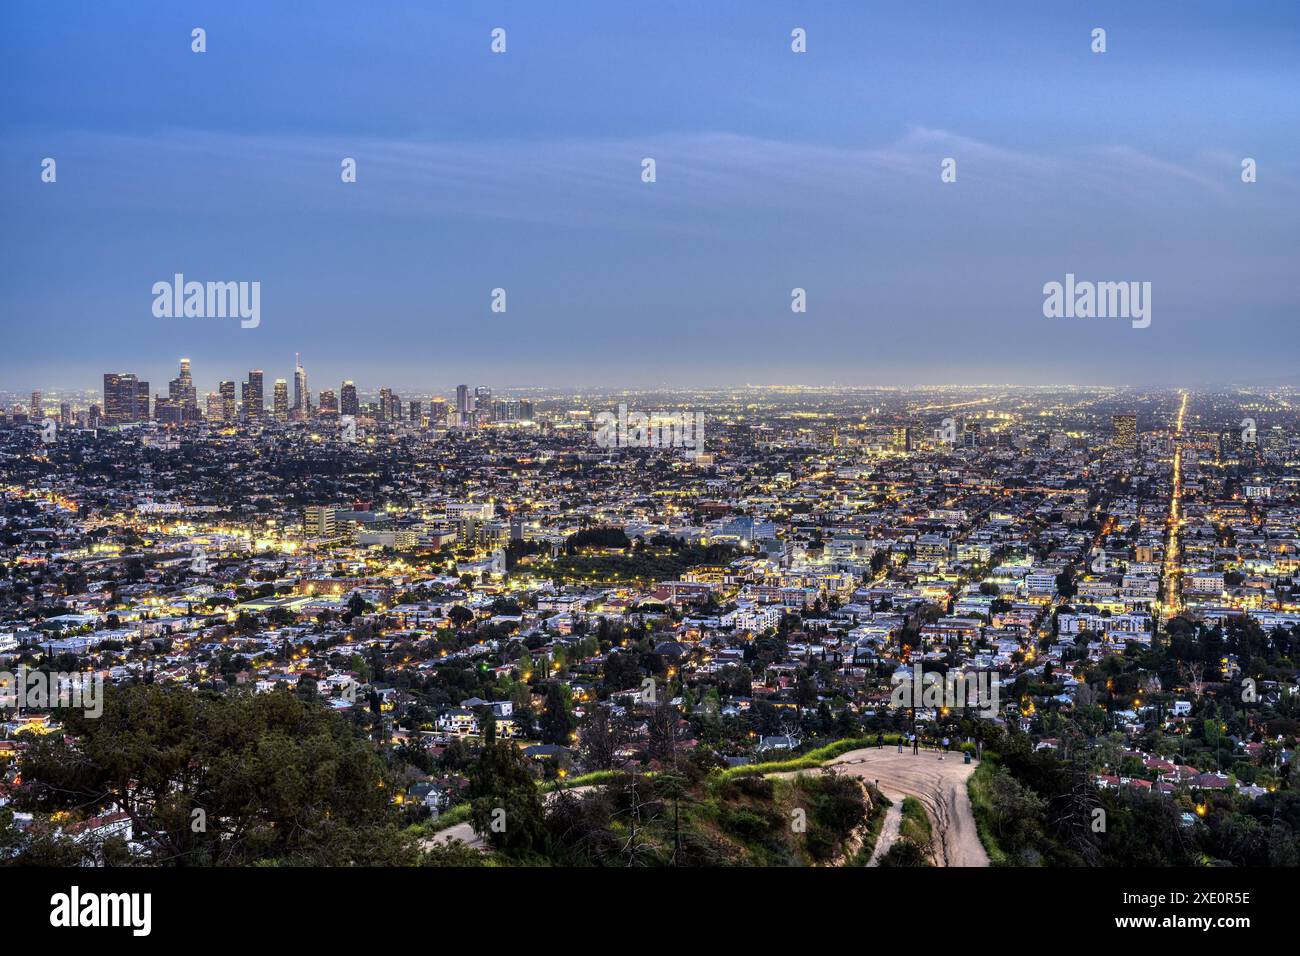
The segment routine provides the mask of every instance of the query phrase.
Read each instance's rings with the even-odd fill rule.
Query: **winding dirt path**
[[[929,813],[934,829],[936,863],[942,866],[989,866],[988,856],[979,840],[966,785],[976,764],[965,764],[959,753],[940,754],[925,751],[914,756],[909,749],[900,754],[894,748],[852,750],[831,762],[834,771],[876,782],[892,800],[895,792],[916,797]]]
[[[880,858],[890,849],[899,835],[901,822],[901,796],[885,794],[892,802],[886,811],[885,820],[871,856],[867,864],[868,867],[878,867]]]
[[[965,782],[975,770],[975,764],[965,764],[960,753],[940,755],[933,751],[924,751],[914,756],[909,748],[899,753],[894,747],[850,751],[826,764],[835,772],[852,775],[876,784],[896,805],[901,803],[901,795],[915,796],[924,806],[933,824],[935,860],[938,866],[980,867],[989,865],[987,854],[979,840]],[[883,832],[876,848],[886,845],[886,836]],[[783,773],[775,776],[789,777],[795,773]]]
[[[897,838],[901,819],[902,796],[912,795],[922,802],[933,824],[936,863],[941,866],[982,867],[989,865],[987,854],[979,840],[966,786],[976,764],[965,764],[960,753],[948,753],[941,758],[931,750],[915,755],[909,750],[899,753],[892,747],[849,751],[827,764],[834,772],[855,776],[877,785],[894,804],[887,811],[886,820],[868,866],[874,866]],[[467,822],[437,832],[426,843],[445,843],[459,839],[472,848],[486,849],[486,844]],[[594,787],[571,788],[572,792],[583,793]],[[792,772],[773,775],[785,778],[797,775]]]
[[[461,841],[471,848],[480,849],[486,849],[486,843],[475,831],[470,823],[457,824],[437,832],[430,838],[422,842],[422,846],[426,848],[433,844],[449,844],[455,841]]]

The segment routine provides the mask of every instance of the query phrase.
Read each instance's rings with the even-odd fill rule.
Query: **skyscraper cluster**
[[[530,421],[534,418],[534,404],[527,400],[494,400],[491,386],[457,385],[453,407],[441,396],[435,396],[426,404],[420,400],[405,401],[390,387],[379,388],[377,401],[363,403],[353,380],[343,380],[338,390],[324,389],[313,404],[306,370],[299,356],[295,354],[292,390],[287,379],[277,377],[272,383],[269,409],[267,403],[265,372],[261,369],[248,370],[244,381],[221,380],[216,391],[206,393],[201,403],[189,358],[181,358],[177,375],[168,382],[167,393],[150,398],[149,383],[128,372],[110,372],[103,375],[104,406],[102,420],[113,425],[154,421],[172,426],[196,422],[266,422],[284,423],[345,416],[366,417],[378,422],[471,429],[491,424]],[[32,395],[30,416],[35,419],[41,415],[41,398],[39,390]],[[98,408],[92,409],[98,421]]]

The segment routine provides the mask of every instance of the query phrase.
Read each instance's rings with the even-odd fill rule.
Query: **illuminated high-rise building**
[[[356,387],[352,381],[344,381],[341,386],[340,397],[340,414],[345,415],[359,415],[360,407]]]
[[[236,383],[232,381],[220,381],[219,386],[219,392],[221,399],[221,419],[225,421],[234,421],[237,417],[236,394]]]
[[[172,404],[181,410],[182,419],[188,420],[197,418],[198,406],[197,391],[193,383],[190,360],[183,357],[180,361],[180,369],[177,377],[169,382],[168,391],[168,398]]]
[[[160,395],[156,397],[154,409],[154,420],[164,425],[180,425],[184,420],[184,405],[170,398]]]
[[[263,370],[249,370],[247,381],[243,384],[242,406],[243,404],[243,417],[249,421],[256,421],[262,419],[265,415],[264,377]]]
[[[532,403],[528,401],[514,400],[506,401],[492,401],[490,421],[495,422],[511,422],[532,419],[534,412]]]
[[[147,421],[149,417],[149,382],[139,380],[133,373],[105,373],[103,377],[104,405],[103,419],[110,424]]]
[[[287,382],[282,378],[276,380],[273,387],[273,414],[276,421],[283,422],[287,421],[289,416],[288,393]]]
[[[330,538],[334,536],[336,529],[336,521],[340,509],[333,505],[313,505],[307,507],[304,512],[303,530],[305,535],[316,538]]]
[[[310,409],[310,399],[308,391],[306,373],[296,352],[295,357],[294,388],[293,409],[297,417],[304,418],[308,416]]]

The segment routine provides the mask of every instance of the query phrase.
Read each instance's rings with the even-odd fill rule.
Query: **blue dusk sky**
[[[105,370],[134,371],[161,385],[189,355],[201,393],[254,367],[291,380],[293,352],[301,352],[314,391],[350,377],[360,385],[445,389],[449,384],[622,386],[759,384],[1080,383],[1159,385],[1297,383],[1300,363],[1300,2],[1270,2],[722,2],[514,2],[78,2],[7,0],[0,7],[0,388],[94,387]],[[195,281],[260,281],[261,325],[248,330],[232,319],[154,317],[151,287],[178,272]],[[1151,327],[1135,330],[1126,319],[1044,318],[1043,286],[1070,273],[1082,280],[1151,282]],[[357,183],[341,182],[342,158],[356,158]],[[806,289],[807,313],[791,313],[792,288]],[[807,30],[807,53],[791,52],[793,28]],[[207,52],[191,52],[192,28],[206,29]],[[957,182],[940,182],[940,163],[956,159]],[[643,157],[657,161],[657,182],[641,182]],[[1257,161],[1258,182],[1241,182],[1244,157]],[[57,160],[57,182],[41,182],[43,158]],[[1106,53],[1092,53],[1092,28],[1106,29]],[[495,287],[506,289],[507,312],[490,310]],[[506,30],[506,53],[489,49],[495,27]]]

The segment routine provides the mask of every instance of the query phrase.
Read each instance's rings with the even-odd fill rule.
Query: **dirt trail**
[[[457,840],[472,848],[481,849],[486,849],[486,843],[474,830],[470,823],[460,823],[435,833],[430,839],[421,842],[423,847],[427,848],[432,844],[448,844]]]
[[[975,769],[975,764],[965,764],[960,753],[946,753],[941,760],[934,751],[913,755],[909,749],[900,754],[892,748],[850,751],[830,763],[836,772],[854,775],[869,781],[879,781],[879,787],[893,799],[894,792],[917,797],[929,813],[934,829],[936,863],[942,866],[989,866],[987,854],[979,840],[966,785],[968,779]]]
[[[894,748],[852,750],[829,762],[834,772],[852,775],[874,783],[895,803],[901,803],[901,795],[915,796],[924,806],[933,824],[936,863],[941,866],[989,866],[987,854],[979,840],[965,782],[974,771],[975,764],[965,764],[960,753],[947,753],[941,760],[935,751],[924,751],[914,756],[909,748],[900,753]],[[789,777],[794,773],[782,773],[775,776]],[[879,847],[886,842],[882,832]]]
[[[988,856],[979,840],[965,782],[975,770],[975,764],[965,764],[960,753],[948,753],[941,759],[933,750],[914,755],[909,749],[899,754],[894,747],[856,750],[845,753],[828,764],[834,772],[852,775],[877,785],[895,804],[888,809],[886,820],[869,864],[874,866],[897,838],[903,795],[912,795],[922,802],[933,823],[936,863],[941,866],[989,866]],[[485,848],[486,844],[467,822],[436,833],[428,842],[445,843],[458,839],[472,847]],[[572,792],[583,793],[594,787],[576,787]],[[788,777],[795,773],[782,773],[773,776]]]
[[[882,829],[867,865],[869,867],[879,866],[879,860],[886,853],[899,836],[901,820],[901,795],[884,794],[893,802],[887,809]]]

